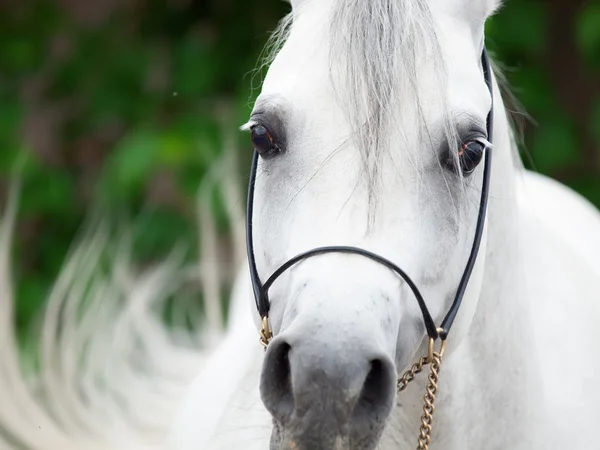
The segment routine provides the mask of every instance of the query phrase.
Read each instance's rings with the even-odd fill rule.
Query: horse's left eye
[[[484,154],[486,147],[486,143],[478,140],[474,140],[466,143],[461,147],[458,154],[461,170],[464,176],[465,175],[472,173],[480,163]]]
[[[265,156],[277,149],[277,147],[271,134],[263,125],[257,125],[251,128],[251,138],[253,145],[256,150],[260,155]]]

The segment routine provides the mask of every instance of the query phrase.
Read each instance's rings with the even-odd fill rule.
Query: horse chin
[[[299,430],[302,425],[291,423],[287,426],[283,426],[274,420],[270,446],[270,450],[374,450],[378,445],[384,426],[378,427],[371,427],[367,430],[350,429],[349,425],[338,427],[332,427],[329,420],[325,419],[319,424]]]

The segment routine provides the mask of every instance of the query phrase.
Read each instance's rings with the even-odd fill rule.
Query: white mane
[[[14,237],[18,198],[18,183],[14,183],[6,210],[0,212],[0,397],[0,450],[19,449],[103,450],[110,449],[146,450],[164,448],[164,440],[180,401],[192,380],[203,368],[208,354],[223,335],[223,324],[220,317],[223,282],[231,283],[231,271],[225,271],[216,247],[216,224],[207,199],[215,188],[221,189],[232,228],[233,264],[238,267],[244,250],[243,210],[238,199],[242,197],[231,145],[209,173],[199,193],[200,204],[198,229],[202,250],[197,264],[184,266],[177,254],[140,273],[134,266],[131,256],[131,244],[126,237],[116,238],[103,221],[91,221],[74,244],[47,299],[47,303],[24,365],[17,345],[14,318],[15,295],[13,290],[10,252]],[[173,327],[166,327],[163,321],[167,301],[174,296],[178,299],[173,312]]]
[[[445,70],[431,14],[425,1],[389,0],[341,0],[335,2],[331,16],[330,33],[330,55],[332,84],[353,131],[353,137],[366,165],[370,184],[376,183],[381,153],[390,150],[390,127],[395,127],[397,132],[402,129],[401,118],[396,116],[399,102],[409,102],[417,105],[417,111],[421,111],[419,92],[418,67],[426,60],[433,62],[441,96],[445,95]],[[427,134],[427,124],[421,115],[419,127]],[[402,142],[395,142],[394,147],[402,146]]]

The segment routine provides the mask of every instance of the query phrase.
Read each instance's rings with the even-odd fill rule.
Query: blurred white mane
[[[243,204],[235,167],[235,150],[231,140],[222,159],[216,162],[199,191],[198,211],[200,252],[199,264],[186,268],[177,257],[177,252],[157,266],[138,274],[133,266],[127,238],[115,243],[105,224],[93,222],[72,249],[49,295],[39,329],[40,367],[34,370],[21,362],[14,323],[15,298],[10,258],[18,200],[18,182],[13,183],[9,200],[0,220],[0,411],[0,449],[54,450],[135,449],[164,448],[165,437],[181,398],[195,376],[200,372],[206,357],[224,332],[221,303],[223,284],[231,281],[234,270],[223,266],[217,246],[216,225],[208,199],[213,189],[220,189],[225,202],[232,231],[233,264],[236,270],[244,254]],[[175,326],[171,330],[163,325],[162,316],[166,300],[181,293],[191,285],[199,286],[188,303],[182,294],[182,303],[195,304],[196,320],[200,319],[201,300],[205,309],[204,319],[191,331]],[[185,305],[179,304],[175,311],[185,315]],[[113,245],[116,251],[107,251]]]

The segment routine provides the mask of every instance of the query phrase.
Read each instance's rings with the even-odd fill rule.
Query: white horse
[[[87,323],[78,329],[88,344],[68,350],[59,367],[46,368],[41,401],[18,380],[12,341],[2,333],[3,372],[0,372],[0,449],[168,448],[173,450],[264,449],[382,449],[414,448],[422,414],[425,374],[396,396],[396,378],[428,351],[421,312],[407,284],[392,271],[360,255],[324,254],[303,261],[286,272],[270,288],[270,324],[275,336],[265,353],[257,341],[261,317],[256,312],[246,268],[241,272],[232,297],[231,323],[216,350],[183,350],[149,319],[148,306],[172,278],[173,271],[159,271],[136,285],[122,275],[119,265],[110,279],[91,290],[99,294],[88,302],[94,306],[111,297],[113,283],[137,300],[125,312],[118,301],[87,315]],[[322,245],[351,245],[379,253],[412,276],[437,324],[448,310],[469,255],[479,207],[484,164],[478,164],[487,138],[486,119],[492,105],[479,58],[484,48],[484,22],[499,6],[497,0],[292,0],[293,12],[283,21],[273,44],[278,47],[248,125],[258,150],[267,150],[259,160],[254,196],[253,233],[257,269],[263,281],[290,257]],[[486,226],[475,267],[443,357],[431,449],[589,449],[598,447],[600,362],[595,357],[600,336],[600,213],[571,190],[522,168],[496,77],[492,77],[494,153]],[[66,273],[72,278],[56,285],[72,324],[77,296],[88,292],[77,278],[77,268],[88,271],[95,250],[75,255]],[[141,356],[128,347],[126,371],[109,346],[145,338]],[[97,367],[80,377],[73,356],[87,352]],[[2,279],[6,280],[7,255],[2,253]],[[73,335],[61,336],[59,344],[74,342]]]
[[[497,0],[296,0],[278,35],[284,42],[272,63],[246,129],[251,130],[254,145],[261,154],[254,191],[253,236],[258,273],[263,282],[286,260],[319,246],[349,245],[368,249],[396,263],[416,281],[437,324],[450,305],[470,252],[478,212],[483,173],[480,154],[465,154],[470,142],[487,138],[485,124],[492,101],[480,65],[486,19],[499,7]],[[600,449],[597,439],[600,363],[596,357],[600,332],[600,214],[571,190],[522,168],[498,84],[493,80],[494,155],[486,230],[477,262],[455,325],[449,337],[440,378],[431,449]],[[426,351],[427,341],[423,320],[412,293],[395,273],[364,257],[332,253],[306,259],[283,274],[270,289],[270,322],[275,336],[264,358],[254,338],[261,318],[254,312],[254,325],[243,316],[194,384],[172,429],[170,444],[177,449],[374,449],[412,448],[416,444],[426,377],[419,378],[396,398],[394,381]],[[248,281],[240,292],[251,298]]]

